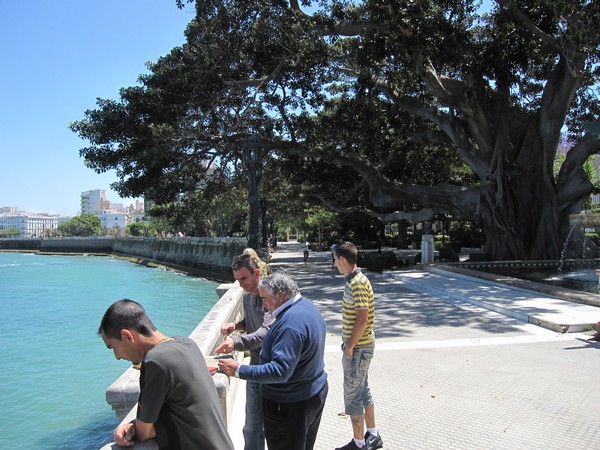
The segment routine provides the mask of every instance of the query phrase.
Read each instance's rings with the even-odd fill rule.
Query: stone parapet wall
[[[39,252],[46,253],[77,253],[108,254],[112,253],[113,243],[113,238],[59,238],[54,239],[41,239]]]
[[[170,266],[194,274],[225,281],[232,281],[231,263],[235,257],[243,252],[246,244],[245,239],[229,238],[138,238],[128,237],[126,238],[114,238],[112,253],[118,255],[133,256]]]
[[[73,238],[51,239],[0,239],[0,250],[19,251],[31,251],[56,254],[67,253],[111,254],[129,258],[134,262],[145,264],[161,264],[196,275],[223,281],[232,281],[231,263],[236,256],[242,253],[246,245],[245,239],[239,238],[202,238],[184,237],[178,238],[111,237],[107,238]]]
[[[6,238],[2,238],[0,241],[0,250],[17,251],[40,251],[41,239],[24,239]]]

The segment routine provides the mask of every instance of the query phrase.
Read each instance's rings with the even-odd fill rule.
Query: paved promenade
[[[450,274],[425,272],[414,269],[381,274],[367,273],[373,285],[376,300],[375,325],[377,340],[375,356],[371,364],[370,379],[376,406],[376,418],[386,449],[600,449],[600,395],[597,388],[600,375],[600,344],[585,340],[591,335],[582,331],[563,334],[553,330],[552,324],[584,331],[586,325],[600,320],[600,309],[521,290]],[[330,389],[315,449],[330,450],[348,442],[351,437],[350,419],[343,414],[341,350],[341,301],[344,279],[331,265],[330,253],[311,253],[308,264],[303,264],[300,245],[282,243],[274,255],[271,265],[274,270],[285,269],[295,279],[304,295],[315,303],[326,319],[328,330],[325,360]],[[229,429],[237,449],[243,449],[241,430],[243,423],[244,389],[239,389]]]

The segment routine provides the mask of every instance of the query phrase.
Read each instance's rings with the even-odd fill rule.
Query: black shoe
[[[379,434],[375,435],[371,434],[368,430],[364,437],[366,444],[366,446],[367,450],[374,450],[379,449],[383,447],[383,442],[381,437]]]
[[[363,447],[362,448],[358,447],[354,441],[354,439],[352,439],[349,443],[341,447],[336,448],[335,450],[367,450],[367,446],[366,445]]]

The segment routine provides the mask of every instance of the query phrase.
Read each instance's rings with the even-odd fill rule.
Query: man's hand
[[[240,365],[238,362],[233,359],[222,359],[218,361],[218,366],[220,370],[224,373],[229,376],[234,376],[237,369]]]
[[[136,433],[135,427],[133,423],[129,422],[129,423],[124,424],[117,427],[114,432],[114,436],[115,442],[120,446],[127,447],[131,447],[135,444],[133,440]]]
[[[229,353],[233,352],[234,348],[234,342],[233,338],[229,337],[228,337],[215,349],[215,353]]]
[[[232,323],[226,323],[221,326],[221,330],[220,331],[222,335],[227,336],[236,330],[236,323],[234,322],[230,322]]]

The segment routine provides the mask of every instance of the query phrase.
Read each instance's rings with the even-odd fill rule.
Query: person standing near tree
[[[357,265],[358,252],[354,244],[350,242],[344,242],[337,245],[334,251],[335,257],[335,263],[340,273],[346,275],[346,282],[343,295],[342,306],[342,348],[343,354],[342,361],[344,376],[344,397],[345,413],[350,415],[353,432],[353,439],[347,444],[334,450],[353,450],[360,449],[373,450],[383,447],[383,442],[375,423],[375,413],[374,404],[368,380],[368,372],[371,360],[374,352],[375,338],[373,327],[374,323],[374,293],[370,282]],[[365,423],[367,428],[365,433]]]
[[[108,349],[112,349],[116,358],[128,360],[135,365],[140,364],[140,389],[136,420],[117,426],[114,432],[114,439],[119,446],[132,447],[136,441],[143,442],[154,438],[160,449],[183,450],[195,448],[210,450],[234,450],[233,445],[227,431],[215,385],[206,365],[204,357],[194,341],[186,337],[169,337],[158,331],[140,304],[132,300],[122,299],[112,304],[104,314],[98,332]]]
[[[332,263],[332,268],[335,268],[335,250],[337,246],[337,243],[334,242],[331,246],[330,248]]]

